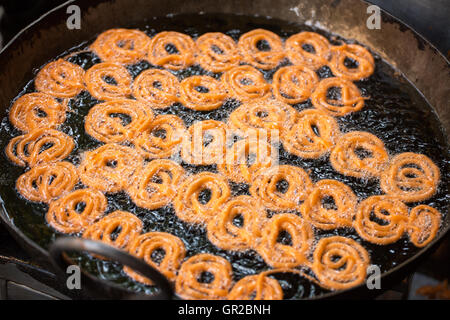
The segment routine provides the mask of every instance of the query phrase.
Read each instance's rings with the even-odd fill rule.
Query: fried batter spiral
[[[240,58],[236,44],[232,38],[220,32],[213,32],[209,33],[206,33],[199,37],[196,41],[198,51],[197,60],[201,67],[212,72],[222,72],[228,70],[233,67],[238,65]]]
[[[331,59],[329,66],[336,77],[339,77],[354,81],[369,77],[374,72],[375,64],[374,60],[369,51],[360,45],[352,44],[343,44],[345,45],[331,47]],[[353,68],[346,66],[346,59],[350,59],[357,63],[357,67]]]
[[[37,93],[29,93],[22,96],[15,101],[9,113],[9,120],[14,126],[24,132],[27,132],[42,128],[49,128],[53,129],[64,122],[66,118],[66,107],[64,104],[60,103],[53,97],[44,93],[35,92]]]
[[[53,228],[62,233],[68,234],[72,234],[81,232],[101,218],[107,206],[107,200],[101,191],[88,188],[86,189],[78,189],[50,203],[48,211],[46,215],[46,220]]]
[[[144,104],[135,100],[127,99],[121,99],[119,100],[113,100],[98,104],[91,108],[85,119],[85,129],[87,133],[96,139],[103,142],[108,143],[116,142],[131,141],[138,135],[145,124],[153,119],[153,112]]]
[[[100,34],[90,47],[90,49],[98,55],[103,62],[113,62],[121,64],[131,64],[139,61],[145,59],[147,48],[150,42],[150,38],[144,33],[138,30],[128,29],[110,29]]]
[[[238,46],[239,51],[245,62],[258,68],[266,70],[274,68],[282,61],[285,55],[283,47],[283,43],[279,36],[270,31],[262,29],[255,29],[242,35],[239,39]]]
[[[263,74],[252,66],[244,65],[232,68],[222,75],[222,81],[226,87],[229,95],[234,98],[241,101],[247,101],[260,98],[262,99],[267,98],[270,94],[270,85],[264,78]]]
[[[42,68],[37,74],[34,82],[37,91],[43,92],[58,98],[70,98],[76,96],[84,87],[84,82],[83,82],[85,71],[79,66],[71,63],[62,59],[57,60],[49,63]]]
[[[358,111],[362,109],[364,105],[364,100],[368,98],[362,97],[357,86],[352,82],[343,78],[327,78],[322,80],[321,80],[311,96],[311,101],[314,107],[324,111],[334,116],[343,116],[349,113]],[[328,91],[333,88],[340,88],[340,98],[336,99],[328,99]]]
[[[169,107],[174,103],[178,101],[179,89],[179,82],[176,76],[165,70],[155,69],[149,69],[139,74],[134,81],[133,86],[133,96],[138,100],[146,102],[154,109],[163,109]]]
[[[392,158],[387,169],[382,173],[380,181],[380,186],[383,191],[388,194],[397,197],[403,201],[408,202],[416,202],[425,200],[431,197],[436,191],[440,178],[439,168],[435,165],[431,159],[424,155],[410,152],[406,152],[397,155]]]
[[[327,39],[319,34],[314,32],[301,32],[288,38],[285,44],[285,50],[288,57],[291,62],[296,65],[302,65],[315,70],[328,63],[330,52],[330,45]],[[308,45],[313,50],[307,50]]]
[[[222,205],[227,201],[230,196],[230,188],[225,178],[218,174],[207,172],[202,172],[197,174],[189,176],[183,181],[178,189],[177,194],[173,201],[174,208],[177,216],[182,220],[189,223],[202,224],[206,223],[215,215],[216,215]]]
[[[441,213],[433,207],[426,205],[418,205],[411,210],[409,218],[408,228],[408,232],[410,240],[416,247],[423,247],[430,243],[435,237],[440,227],[441,221]]]
[[[124,98],[128,98],[131,94],[131,89],[132,77],[125,67],[117,63],[105,62],[96,64],[86,71],[85,78],[86,86],[91,95],[97,99],[102,100],[112,100]]]
[[[151,63],[172,70],[179,70],[187,67],[191,65],[195,62],[194,57],[196,49],[195,43],[190,36],[177,32],[159,32],[152,40],[148,48],[148,56]]]
[[[393,243],[401,238],[408,225],[408,207],[396,197],[388,196],[382,195],[384,196],[372,196],[362,201],[359,205],[354,223],[354,228],[363,239],[369,242],[381,245]]]
[[[180,85],[180,99],[184,106],[191,109],[199,111],[207,111],[217,109],[222,105],[226,98],[226,92],[221,82],[209,76],[190,76],[183,80]]]
[[[41,163],[47,163],[61,160],[67,157],[74,147],[74,142],[72,138],[62,132],[52,129],[43,129],[37,129],[24,135],[18,136],[11,139],[7,146],[5,151],[9,159],[14,163],[20,166],[25,166],[27,165],[31,167]]]
[[[36,202],[43,202],[47,203],[59,197],[65,193],[72,190],[78,181],[78,176],[76,168],[74,165],[68,162],[62,161],[63,162],[42,163],[30,169],[19,177],[16,182],[16,189],[22,196],[28,200]]]
[[[157,159],[150,162],[143,168],[136,172],[134,181],[127,190],[127,192],[131,198],[138,206],[153,210],[165,206],[172,200],[176,193],[176,190],[184,174],[184,170],[180,165],[173,161],[166,159]]]
[[[283,300],[283,291],[278,281],[275,279],[262,275],[262,276],[258,274],[244,277],[236,283],[230,291],[228,295],[228,300]]]
[[[319,79],[316,73],[312,70],[304,66],[300,65],[301,66],[289,66],[280,68],[273,76],[272,85],[273,92],[276,98],[282,102],[292,104],[300,103],[307,100],[319,82]]]
[[[298,114],[298,118],[296,122],[289,131],[280,137],[284,147],[288,152],[303,158],[314,159],[322,157],[330,151],[333,147],[340,134],[339,126],[335,118],[317,109],[307,109],[302,111]]]
[[[176,285],[175,289],[177,294],[182,298],[192,300],[198,299],[221,300],[225,300],[232,285],[232,269],[230,263],[224,258],[210,254],[198,254],[187,259],[182,265],[178,273],[176,280]],[[202,281],[202,277],[205,273],[209,273],[213,278],[211,282]]]
[[[370,257],[366,249],[353,239],[339,236],[331,236],[333,237],[322,238],[318,243],[313,255],[314,257],[312,269],[319,280],[321,285],[331,290],[341,290],[356,286],[364,281],[366,277],[367,268],[370,262]]]
[[[263,205],[272,210],[291,210],[296,208],[299,204],[299,202],[305,200],[312,189],[313,185],[307,173],[300,167],[288,165],[280,165],[258,171],[250,188],[250,193],[255,197],[261,201]]]
[[[388,161],[388,154],[382,141],[374,135],[367,132],[357,131],[353,131],[343,135],[337,142],[335,147],[330,154],[330,163],[335,170],[342,174],[359,178],[372,177],[379,177],[384,167]],[[364,154],[357,154],[360,152],[364,152]]]
[[[141,259],[151,266],[157,269],[167,277],[171,281],[175,281],[178,270],[185,256],[185,247],[183,241],[179,238],[166,232],[149,232],[136,237],[129,243],[128,251],[133,255]],[[132,270],[130,267],[124,266],[123,270],[128,276],[137,281],[148,285],[152,285],[152,281],[149,279]],[[159,250],[164,251],[163,257],[159,263],[155,261],[152,255]]]

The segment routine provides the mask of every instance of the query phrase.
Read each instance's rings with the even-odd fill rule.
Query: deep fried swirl
[[[236,44],[232,38],[220,32],[213,32],[209,33],[206,33],[199,37],[196,41],[198,51],[197,60],[201,67],[212,72],[223,72],[239,64],[240,58]]]
[[[236,282],[232,289],[230,291],[228,295],[228,300],[283,300],[283,291],[278,281],[265,275],[260,276],[259,274],[255,275],[247,276]]]
[[[111,100],[127,98],[131,95],[131,89],[132,77],[125,67],[117,63],[105,62],[96,64],[89,69],[87,71],[84,78],[87,88],[90,94],[97,99],[102,100]]]
[[[230,96],[241,101],[247,101],[255,99],[263,99],[269,97],[271,85],[264,79],[263,74],[252,66],[243,65],[234,67],[223,74],[221,78]]]
[[[369,77],[374,72],[375,64],[374,60],[369,51],[360,45],[352,44],[344,44],[340,46],[331,46],[331,59],[329,66],[336,77],[339,77],[354,81]],[[348,67],[346,63],[349,59],[356,63],[356,67]]]
[[[202,76],[198,75],[188,77],[183,80],[180,85],[180,100],[185,107],[199,111],[207,111],[217,109],[222,105],[226,98],[226,92],[221,82],[209,76]]]
[[[411,210],[409,217],[408,228],[408,232],[410,240],[416,247],[423,247],[427,245],[435,238],[440,227],[442,218],[440,212],[434,208],[430,206],[426,205],[418,205]]]
[[[282,102],[292,104],[300,103],[307,100],[319,82],[319,79],[316,73],[312,70],[302,65],[297,66],[288,66],[280,68],[273,76],[272,85],[273,92],[276,98]]]
[[[319,34],[314,32],[301,32],[288,38],[285,44],[285,50],[288,57],[291,62],[296,65],[302,65],[315,70],[328,63],[330,55],[330,45],[327,39]]]

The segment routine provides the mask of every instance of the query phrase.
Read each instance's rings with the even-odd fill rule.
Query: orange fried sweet
[[[409,216],[408,231],[409,237],[411,242],[417,247],[423,247],[430,243],[436,236],[441,224],[442,217],[440,212],[434,208],[430,206],[426,205],[418,205],[412,209]]]
[[[213,32],[209,33],[206,33],[199,37],[196,41],[198,51],[197,60],[201,67],[209,71],[216,72],[222,72],[228,70],[233,67],[238,65],[240,58],[236,43],[234,41],[231,37],[219,32]]]
[[[286,54],[291,62],[295,65],[304,66],[315,70],[328,63],[330,55],[330,45],[327,39],[319,34],[314,32],[300,32],[290,37],[286,40],[285,47]]]
[[[344,44],[340,46],[331,46],[331,58],[329,66],[335,76],[347,79],[353,81],[369,77],[374,72],[375,64],[374,60],[369,51],[360,45],[352,44]],[[345,62],[349,59],[356,63],[356,67],[348,67]]]
[[[223,74],[221,79],[227,90],[229,95],[234,98],[241,101],[247,101],[260,98],[262,99],[269,97],[271,85],[264,79],[263,74],[252,66],[246,65],[234,67]]]
[[[278,281],[263,274],[247,276],[236,282],[232,289],[230,291],[228,295],[228,300],[283,300],[283,291]]]
[[[185,78],[180,85],[180,100],[185,107],[199,111],[208,111],[216,109],[222,105],[226,98],[226,92],[221,82],[209,76],[204,76],[196,75]]]
[[[84,79],[89,93],[95,98],[101,100],[111,100],[127,98],[131,95],[131,89],[132,77],[125,67],[117,63],[106,62],[96,64],[87,70]]]
[[[302,102],[308,99],[319,82],[319,79],[316,73],[312,70],[302,65],[296,66],[288,66],[280,68],[273,76],[272,85],[273,93],[277,99],[285,103],[294,104]]]

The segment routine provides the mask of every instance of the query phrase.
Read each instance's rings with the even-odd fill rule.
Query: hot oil
[[[449,165],[448,148],[442,129],[434,112],[417,90],[401,77],[385,62],[375,55],[376,72],[368,79],[356,83],[364,96],[370,97],[362,110],[338,119],[341,131],[345,132],[357,130],[368,131],[383,140],[390,155],[408,151],[426,154],[437,164],[441,171],[441,182],[435,197],[423,202],[441,210],[444,221],[449,209]],[[204,228],[188,225],[177,218],[173,208],[169,206],[156,210],[148,210],[136,206],[125,193],[108,194],[108,212],[123,210],[136,214],[144,223],[144,232],[155,231],[168,232],[181,238],[186,246],[188,257],[201,252],[207,252],[225,257],[233,265],[233,277],[236,281],[247,275],[254,274],[269,268],[258,254],[251,250],[239,253],[218,249],[208,241]],[[331,35],[308,27],[267,18],[230,15],[181,15],[149,20],[146,26],[127,26],[139,28],[151,36],[161,31],[172,30],[186,33],[195,38],[206,32],[224,32],[237,41],[242,33],[258,28],[263,28],[273,31],[285,39],[291,35],[301,31],[316,31],[331,39]],[[15,181],[24,170],[11,164],[2,151],[1,156],[5,174],[0,187],[1,195],[12,221],[30,238],[46,249],[58,235],[45,221],[46,205],[27,202],[14,189]],[[323,179],[336,179],[349,185],[360,199],[382,193],[377,180],[358,179],[341,175],[332,169],[327,159],[307,160],[288,154],[281,146],[280,153],[280,163],[300,166],[306,170],[314,182]],[[103,145],[84,132],[84,118],[92,106],[100,102],[84,91],[68,102],[71,111],[67,113],[67,120],[59,129],[72,136],[77,145],[67,159],[78,166],[81,153]],[[341,235],[353,238],[369,250],[372,264],[379,265],[382,271],[389,270],[415,255],[419,251],[404,237],[393,245],[379,246],[362,241],[352,229],[340,229],[327,232],[316,230],[317,238],[330,235]],[[86,255],[73,257],[84,268],[95,275],[138,291],[152,292],[154,289],[132,281],[121,270],[122,266],[116,263],[96,260]],[[225,121],[231,112],[241,104],[237,101],[229,99],[219,109],[208,112],[193,111],[178,104],[164,110],[155,110],[159,114],[174,114],[182,118],[187,127],[197,120],[215,119]],[[285,298],[305,298],[323,294],[327,291],[298,276],[285,274],[277,276],[284,290]],[[87,49],[87,42],[60,55],[71,55],[69,60],[87,69],[101,60]],[[221,74],[211,73],[196,65],[174,73],[180,80],[193,75],[209,75],[219,80]],[[1,133],[1,147],[3,151],[10,138],[21,134],[4,118]],[[144,70],[154,67],[146,60],[126,67],[134,78]],[[217,172],[216,166],[192,166],[182,163],[183,167],[191,174],[206,170]],[[248,185],[231,183],[233,195],[249,194]],[[275,70],[261,71],[268,82],[279,67],[290,63],[286,59]],[[323,67],[317,71],[320,78],[333,77],[329,67]],[[313,107],[309,101],[294,106],[298,111]],[[31,80],[19,95],[34,91],[34,84]],[[341,39],[333,37],[334,44]]]

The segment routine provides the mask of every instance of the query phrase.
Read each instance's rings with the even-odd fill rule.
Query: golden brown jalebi
[[[178,146],[180,146],[186,130],[183,120],[177,116],[167,114],[169,115],[159,115],[152,121],[148,122],[141,128],[140,132],[133,142],[137,149],[142,153],[144,157],[151,159],[158,158],[169,158],[178,150]]]
[[[302,102],[307,100],[319,82],[319,79],[316,73],[312,70],[304,66],[300,65],[301,66],[289,66],[280,68],[273,76],[272,85],[273,93],[277,99],[285,103],[294,104]]]
[[[161,272],[171,281],[175,281],[178,270],[185,256],[185,247],[183,241],[179,238],[166,232],[149,232],[135,237],[128,246],[128,251],[133,255],[143,260],[148,264]],[[152,281],[149,279],[132,270],[131,268],[124,266],[123,270],[128,276],[137,281],[148,285],[152,285]],[[153,255],[160,250],[164,251],[161,261],[156,262]]]
[[[143,160],[137,151],[133,148],[112,143],[106,144],[96,149],[87,152],[83,155],[81,163],[78,169],[81,180],[86,186],[106,192],[118,192],[127,188],[132,181],[133,176],[143,164]]]
[[[366,249],[353,239],[340,236],[334,236],[320,239],[314,252],[314,257],[312,269],[322,286],[331,290],[340,290],[350,288],[362,283],[366,279],[367,268],[370,263],[370,257]]]
[[[81,232],[101,218],[107,206],[107,200],[101,191],[89,188],[85,189],[79,189],[65,195],[57,200],[50,202],[49,208],[46,215],[46,219],[50,226],[62,233],[68,234],[72,234]]]
[[[127,192],[131,198],[138,206],[149,209],[155,209],[168,205],[174,197],[179,184],[183,178],[184,170],[180,165],[173,161],[166,159],[157,159],[148,163],[141,169],[136,172],[134,180],[127,190]]]
[[[196,47],[195,43],[190,36],[177,32],[160,32],[152,40],[148,48],[148,58],[152,64],[172,70],[179,70],[187,67],[193,64],[195,61],[194,57],[196,52]]]
[[[227,298],[229,300],[279,300],[283,299],[283,291],[278,281],[265,275],[261,276],[259,275],[255,275],[247,276],[236,282],[232,289],[230,291]]]
[[[18,178],[16,182],[16,189],[22,196],[28,200],[38,202],[43,202],[47,203],[72,190],[79,179],[76,167],[72,164],[63,160],[62,162],[57,162],[43,163],[33,167]]]
[[[375,64],[374,60],[369,51],[360,45],[352,44],[344,44],[340,46],[331,46],[331,59],[329,66],[335,76],[354,81],[369,77],[374,72]],[[346,66],[346,61],[349,59],[353,60],[358,65],[354,68]]]
[[[131,95],[131,89],[132,77],[125,67],[117,63],[105,62],[96,64],[86,71],[85,78],[86,86],[90,94],[95,98],[101,100],[111,100],[127,98]]]
[[[396,155],[391,159],[387,168],[381,175],[380,184],[381,189],[388,194],[397,197],[403,201],[408,202],[416,202],[425,200],[431,197],[436,191],[440,178],[440,173],[439,169],[430,158],[422,154],[407,152]]]
[[[90,109],[88,114],[85,118],[85,129],[87,133],[96,139],[105,143],[131,141],[140,133],[145,124],[153,120],[153,112],[143,103],[129,99],[122,99],[118,100],[113,100],[101,103],[96,105]]]
[[[295,214],[276,214],[267,223],[261,233],[262,237],[261,241],[256,250],[262,257],[266,263],[275,268],[285,267],[290,268],[306,264],[308,264],[307,257],[314,240],[314,235],[309,223],[304,220]],[[281,232],[289,233],[290,239],[290,244],[285,244],[278,241]]]
[[[317,182],[308,197],[301,206],[301,212],[304,219],[312,224],[317,228],[327,230],[344,227],[351,227],[356,212],[357,198],[350,187],[339,181],[329,179],[325,179]],[[323,202],[329,200],[330,197],[333,201],[333,207],[327,207],[327,204]]]
[[[285,43],[285,50],[288,57],[291,62],[296,65],[302,65],[315,70],[328,63],[330,55],[330,45],[327,39],[319,34],[314,32],[301,32],[288,38]],[[308,50],[308,46],[313,50]]]
[[[217,109],[222,105],[226,98],[226,92],[221,82],[209,76],[190,76],[183,80],[180,85],[180,100],[185,107],[199,111],[207,111]]]
[[[242,57],[245,62],[258,68],[266,70],[274,68],[282,61],[285,56],[283,45],[283,43],[280,37],[274,33],[270,31],[262,29],[255,29],[242,35],[239,39],[238,46],[239,51]]]
[[[90,49],[98,55],[103,62],[113,62],[121,64],[131,64],[139,61],[145,59],[150,39],[146,34],[138,30],[128,29],[110,29],[100,34],[90,47]]]
[[[436,236],[441,224],[441,213],[433,207],[426,205],[418,205],[412,209],[409,216],[408,231],[409,237],[411,242],[417,247],[423,247],[430,243]]]
[[[238,65],[240,58],[236,43],[234,41],[231,37],[219,32],[212,32],[210,33],[206,33],[199,37],[196,41],[198,51],[197,60],[201,67],[212,72],[222,72],[228,70],[233,67]]]
[[[178,102],[179,88],[179,82],[176,76],[165,70],[155,69],[149,69],[139,74],[134,81],[133,86],[133,96],[138,100],[146,102],[154,109],[163,109],[171,106],[173,103]]]
[[[241,101],[246,101],[259,98],[263,99],[270,95],[270,84],[264,79],[263,74],[252,66],[242,65],[233,68],[224,73],[221,78],[230,96]]]
[[[12,162],[20,166],[28,166],[32,167],[38,164],[52,162],[64,159],[68,156],[74,147],[74,142],[72,138],[64,133],[53,129],[40,128],[30,132],[24,135],[18,136],[10,140],[5,150],[8,157]]]
[[[182,298],[192,300],[198,299],[221,300],[225,300],[232,285],[232,270],[231,265],[225,258],[210,254],[198,254],[187,259],[182,265],[178,273],[176,280],[176,285],[175,289],[177,294]],[[214,279],[202,279],[206,274],[208,274]]]
[[[64,104],[60,103],[53,97],[44,93],[35,92],[37,93],[29,93],[22,96],[15,101],[9,112],[9,120],[14,126],[24,132],[27,132],[42,128],[55,128],[66,120],[66,107]]]
[[[385,148],[383,141],[378,138],[374,135],[367,132],[359,131],[353,131],[343,135],[337,142],[330,155],[330,163],[335,170],[342,174],[359,178],[379,177],[389,159],[388,154]]]
[[[371,196],[364,200],[359,205],[354,223],[354,227],[363,240],[380,245],[384,245],[396,242],[398,240],[402,237],[407,228],[409,219],[408,214],[408,207],[396,197],[383,195],[381,196]]]
[[[76,96],[84,87],[84,70],[79,66],[71,63],[62,59],[57,60],[49,63],[42,68],[37,74],[34,82],[37,91],[43,92],[58,98],[70,98]]]
[[[246,195],[241,195],[228,201],[224,206],[209,222],[207,226],[207,234],[209,241],[219,248],[226,250],[233,250],[237,251],[250,249],[257,246],[261,237],[261,230],[263,226],[267,221],[267,216],[265,210],[258,201],[251,197]],[[243,219],[241,225],[236,225],[235,218]]]
[[[349,113],[358,111],[362,109],[364,105],[364,100],[368,98],[362,97],[357,86],[352,82],[343,78],[327,78],[320,81],[319,84],[313,92],[311,96],[311,101],[314,107],[324,111],[334,116],[343,116]],[[328,91],[333,88],[340,88],[340,98],[336,99],[328,99]]]
[[[255,197],[261,201],[263,205],[272,210],[289,210],[296,209],[300,202],[306,199],[313,187],[313,185],[307,173],[300,167],[289,165],[281,165],[259,170],[256,174],[254,180],[250,188],[250,193]]]
[[[336,141],[340,135],[340,131],[339,126],[335,118],[317,109],[307,109],[299,112],[297,120],[290,130],[281,136],[281,140],[286,151],[303,158],[314,159],[322,157],[330,151],[334,146]]]
[[[186,163],[193,164],[208,165],[212,164],[223,163],[226,151],[227,130],[228,128],[226,124],[220,121],[212,120],[205,120],[203,121],[199,121],[190,126],[185,135],[182,142],[181,157]]]
[[[143,226],[142,221],[136,216],[131,213],[123,211],[115,211],[110,213],[98,221],[91,225],[83,232],[82,237],[86,239],[101,241],[107,244],[115,247],[119,249],[127,250],[130,244],[133,240],[136,237],[141,233]],[[102,258],[96,255],[95,255],[97,258]]]
[[[182,220],[189,223],[202,224],[206,224],[218,212],[221,207],[230,197],[230,188],[225,178],[221,175],[209,172],[203,172],[187,177],[181,184],[178,189],[177,194],[173,201],[174,208],[177,216]]]

